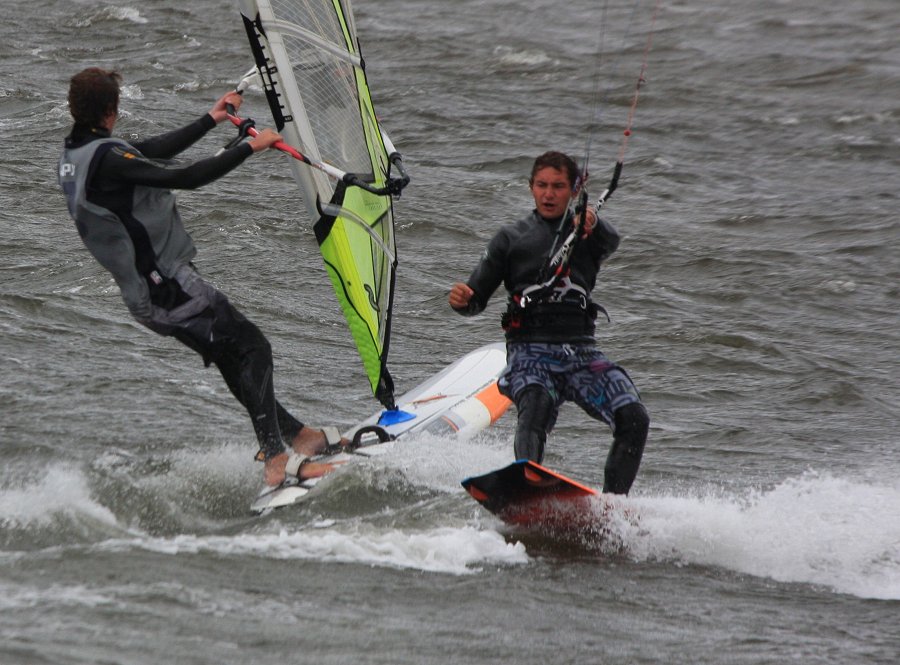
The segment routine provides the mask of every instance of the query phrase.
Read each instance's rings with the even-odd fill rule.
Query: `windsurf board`
[[[396,411],[378,411],[362,422],[343,433],[344,437],[358,444],[352,451],[314,458],[314,460],[341,463],[382,454],[391,450],[396,441],[419,434],[442,436],[468,437],[489,426],[502,416],[510,404],[509,399],[499,393],[496,382],[506,365],[506,352],[504,343],[493,343],[473,350],[398,398]],[[290,480],[276,488],[265,488],[251,506],[251,511],[258,513],[292,504],[302,500],[321,479],[315,478],[300,481]]]

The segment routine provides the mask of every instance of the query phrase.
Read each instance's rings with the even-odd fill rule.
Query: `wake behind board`
[[[479,348],[465,355],[435,375],[421,383],[397,399],[398,411],[405,414],[405,418],[396,418],[394,412],[380,410],[342,435],[351,441],[361,430],[360,446],[351,452],[319,458],[331,462],[342,462],[379,455],[391,449],[397,440],[420,434],[467,437],[491,425],[506,411],[511,402],[498,392],[497,381],[506,364],[506,352],[504,343],[494,343]],[[292,484],[285,484],[261,494],[250,507],[253,512],[259,513],[301,501],[320,479],[314,478]],[[386,442],[366,431],[374,427],[378,428]]]
[[[502,468],[483,475],[467,478],[461,483],[471,496],[492,513],[508,524],[523,528],[559,533],[570,533],[589,527],[593,528],[606,510],[602,503],[603,494],[532,461],[522,459]],[[603,506],[599,512],[597,506]]]

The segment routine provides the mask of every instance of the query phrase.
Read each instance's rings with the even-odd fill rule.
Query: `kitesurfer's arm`
[[[194,189],[207,184],[226,174],[240,164],[253,153],[267,149],[282,137],[273,130],[267,128],[251,140],[224,151],[218,155],[187,164],[169,163],[151,159],[136,153],[123,146],[116,146],[103,156],[102,160],[98,166],[97,177],[105,181],[170,189]]]
[[[590,226],[586,240],[590,248],[591,253],[594,258],[599,261],[603,261],[616,251],[620,243],[621,238],[618,232],[611,224],[600,218],[596,218],[595,223]]]
[[[232,90],[219,98],[208,113],[181,128],[137,142],[133,143],[134,147],[144,156],[153,159],[169,159],[179,154],[192,145],[227,117],[227,105],[231,104],[236,110],[241,106],[242,96]]]
[[[502,229],[490,242],[481,260],[466,283],[458,283],[454,284],[448,297],[448,302],[453,309],[460,314],[468,316],[477,314],[484,310],[490,297],[503,281],[505,274],[506,257],[510,239]]]
[[[464,310],[468,310],[470,301],[475,292],[465,283],[459,282],[453,285],[449,293],[448,302],[452,308],[463,313]]]

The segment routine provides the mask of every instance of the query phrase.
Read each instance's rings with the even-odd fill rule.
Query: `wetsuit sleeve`
[[[477,314],[484,310],[490,297],[503,281],[506,271],[506,258],[509,246],[509,239],[506,233],[501,230],[491,240],[480,261],[467,281],[468,286],[473,290],[474,294],[466,308],[455,310],[460,314],[469,316]]]
[[[216,126],[216,122],[208,113],[193,122],[178,129],[134,143],[134,147],[143,155],[152,159],[169,159],[184,151]]]
[[[616,251],[620,243],[620,236],[616,229],[609,223],[604,220],[598,218],[594,228],[588,238],[591,253],[595,260],[599,261],[603,261]]]
[[[97,176],[105,181],[170,189],[193,189],[207,184],[226,174],[240,164],[254,152],[248,143],[242,143],[215,156],[190,163],[181,164],[151,159],[131,151],[124,146],[117,146],[107,152],[98,166]]]

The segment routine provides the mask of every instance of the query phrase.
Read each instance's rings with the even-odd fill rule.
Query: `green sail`
[[[345,0],[243,0],[240,5],[251,47],[275,123],[286,142],[315,162],[323,162],[355,177],[351,182],[337,179],[294,159],[290,163],[309,215],[315,221],[314,230],[325,265],[374,393],[387,408],[394,408],[393,385],[387,366],[396,258],[391,194],[369,192],[389,188],[393,151],[377,121],[359,48],[350,3]]]

